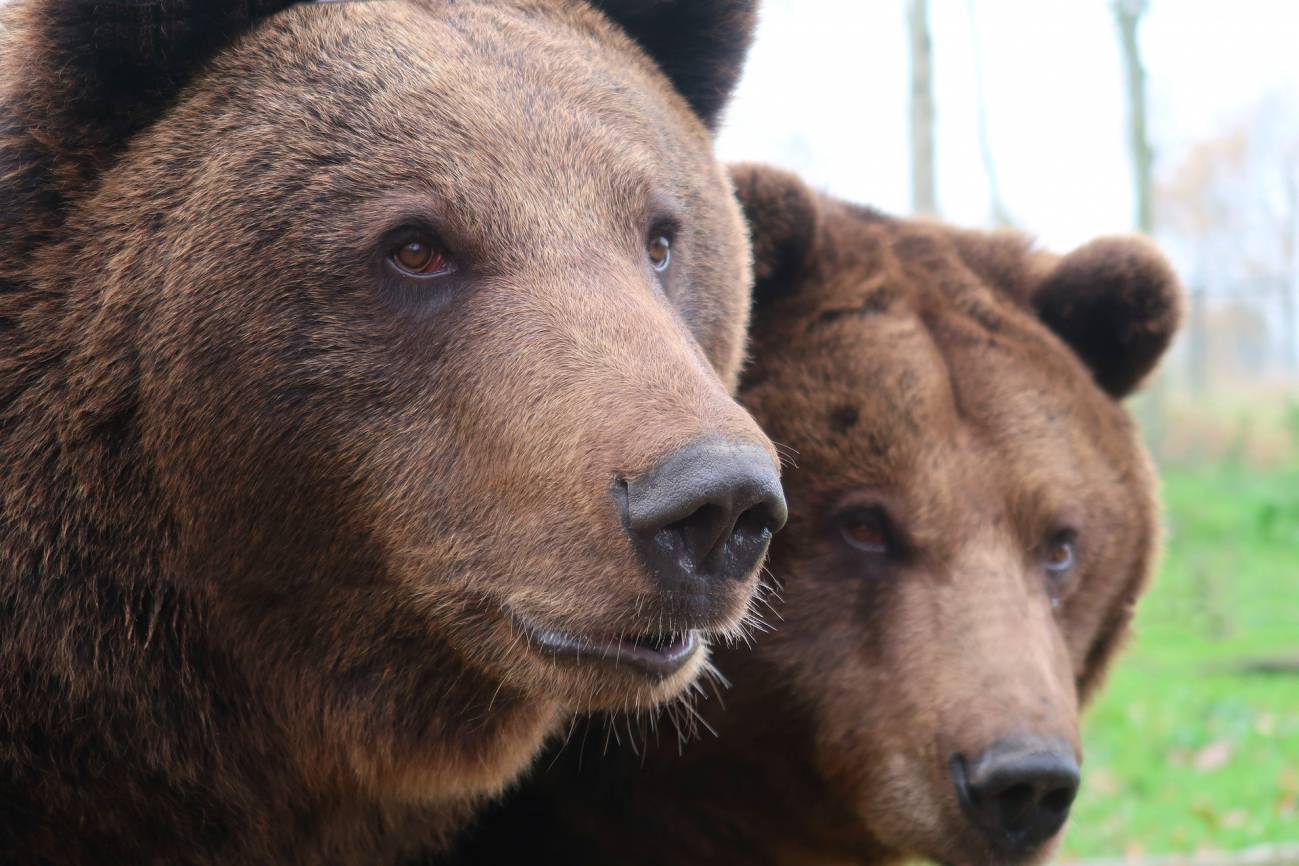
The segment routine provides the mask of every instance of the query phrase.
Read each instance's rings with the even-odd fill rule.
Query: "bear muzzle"
[[[605,629],[577,631],[512,610],[513,628],[525,635],[530,646],[551,660],[569,664],[594,665],[653,680],[668,680],[689,667],[706,645],[708,634],[734,630],[745,610],[773,534],[783,526],[788,515],[777,466],[767,450],[744,440],[712,436],[686,444],[631,480],[616,478],[611,502],[649,587],[637,608],[641,626],[615,632]]]

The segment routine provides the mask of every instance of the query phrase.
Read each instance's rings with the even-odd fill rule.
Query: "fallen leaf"
[[[1118,794],[1120,786],[1119,780],[1115,773],[1107,768],[1102,768],[1093,772],[1088,779],[1087,783],[1093,794],[1108,797]]]
[[[1218,740],[1206,746],[1197,753],[1193,762],[1194,768],[1201,772],[1211,772],[1221,768],[1229,762],[1233,754],[1234,749],[1230,740]]]
[[[1219,826],[1220,822],[1217,810],[1212,802],[1206,798],[1197,798],[1192,804],[1191,809],[1191,813],[1201,820],[1206,826],[1215,829]]]

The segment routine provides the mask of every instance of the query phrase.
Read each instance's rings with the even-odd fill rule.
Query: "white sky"
[[[1125,93],[1110,0],[931,0],[937,122],[938,199],[944,217],[968,224],[986,224],[989,213],[986,179],[979,153],[975,108],[975,67],[970,11],[973,5],[983,61],[990,136],[1003,198],[1017,223],[1062,250],[1100,234],[1130,229],[1132,222]],[[718,148],[725,159],[769,161],[796,170],[828,192],[903,214],[909,209],[908,103],[909,69],[904,0],[764,0],[764,15],[745,76],[723,126]],[[1299,3],[1288,0],[1154,0],[1142,31],[1157,174],[1173,165],[1191,144],[1227,127],[1269,94],[1299,101]]]

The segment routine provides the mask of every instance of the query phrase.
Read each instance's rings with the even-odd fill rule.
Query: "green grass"
[[[1289,469],[1259,470],[1231,461],[1224,464],[1166,469],[1163,489],[1170,534],[1160,577],[1138,611],[1136,635],[1084,723],[1084,783],[1061,859],[1234,850],[1264,843],[1299,842],[1299,461]],[[1243,661],[1288,658],[1296,668],[1291,674],[1244,673]]]

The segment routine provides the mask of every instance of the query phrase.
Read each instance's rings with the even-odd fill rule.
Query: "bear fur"
[[[689,866],[895,863],[911,859],[971,866],[1042,860],[1059,836],[1029,852],[998,849],[965,817],[950,764],[1016,735],[1051,739],[1079,752],[1078,710],[1101,685],[1154,567],[1159,537],[1156,478],[1123,400],[1151,370],[1177,328],[1182,303],[1179,285],[1162,256],[1145,240],[1099,239],[1064,257],[1040,251],[1021,233],[966,231],[922,220],[896,218],[817,194],[783,170],[741,165],[733,175],[752,228],[756,280],[751,363],[740,396],[789,459],[785,477],[791,520],[773,544],[768,568],[776,591],[768,634],[716,657],[717,679],[732,686],[680,715],[706,733],[681,745],[664,719],[654,729],[596,716],[577,728],[466,837],[452,862],[504,865],[540,862]],[[1077,556],[1071,572],[1047,573],[1043,557],[1064,536]]]
[[[731,394],[742,360],[751,280],[745,230],[726,175],[713,159],[711,127],[737,75],[753,22],[753,2],[518,0],[307,3],[243,0],[19,0],[4,8],[0,80],[0,861],[44,864],[389,863],[439,845],[477,805],[511,780],[577,708],[651,706],[688,686],[706,658],[655,681],[627,671],[560,664],[522,639],[514,617],[540,619],[579,634],[646,635],[668,621],[715,635],[737,634],[758,577],[711,588],[706,613],[683,619],[629,544],[612,498],[616,481],[646,474],[687,443],[716,436],[776,455]],[[412,243],[454,263],[431,276],[398,270],[395,255]],[[671,235],[671,266],[655,271],[646,244]],[[675,18],[684,37],[675,44],[661,28]]]

